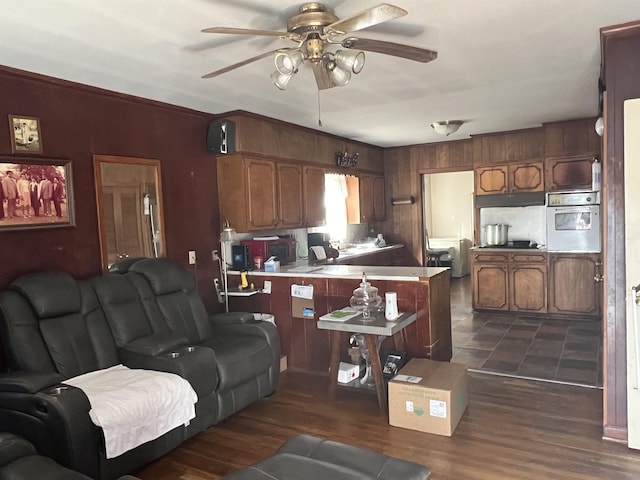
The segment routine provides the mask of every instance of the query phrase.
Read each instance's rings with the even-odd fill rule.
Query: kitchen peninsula
[[[417,313],[416,320],[404,330],[405,348],[409,356],[449,361],[452,355],[450,295],[450,268],[432,267],[364,266],[344,265],[296,265],[281,266],[280,272],[248,271],[248,283],[253,283],[258,293],[251,296],[230,296],[230,310],[242,311],[268,312],[274,315],[281,339],[282,354],[287,356],[288,368],[322,374],[328,373],[331,348],[329,331],[318,329],[316,324],[319,317],[329,312],[348,306],[353,292],[359,285],[364,271],[369,281],[383,298],[386,292],[395,291],[398,295],[398,307],[400,311]],[[309,301],[314,311],[306,317],[297,309],[298,303],[291,295],[291,285],[313,285],[313,299]],[[238,284],[240,272],[232,271],[228,273],[230,289]],[[271,293],[262,293],[266,281],[271,282]],[[381,351],[394,349],[390,341],[382,345]],[[343,353],[345,361],[349,361],[346,345]]]

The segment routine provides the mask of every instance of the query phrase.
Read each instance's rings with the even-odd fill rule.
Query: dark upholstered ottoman
[[[424,480],[429,477],[431,471],[419,464],[394,458],[368,450],[338,442],[328,441],[308,435],[299,435],[286,442],[273,456],[253,465],[224,476],[222,480],[393,480]]]

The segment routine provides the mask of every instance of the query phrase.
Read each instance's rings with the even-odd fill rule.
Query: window
[[[348,194],[346,179],[344,175],[336,174],[325,174],[325,196],[326,218],[326,225],[331,241],[341,242],[346,240],[347,236],[347,206],[346,201]]]

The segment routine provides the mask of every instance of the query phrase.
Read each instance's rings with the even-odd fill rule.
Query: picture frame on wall
[[[15,115],[9,114],[9,123],[11,139],[11,145],[12,153],[17,154],[42,154],[42,137],[40,129],[40,123],[38,117],[33,117],[21,115]]]
[[[0,231],[75,226],[71,161],[62,159],[20,159],[13,157],[0,157]]]

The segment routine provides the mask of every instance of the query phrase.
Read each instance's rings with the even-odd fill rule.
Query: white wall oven
[[[600,192],[586,191],[574,191],[572,192],[563,192],[547,193],[547,250],[562,252],[601,252],[600,199]]]

